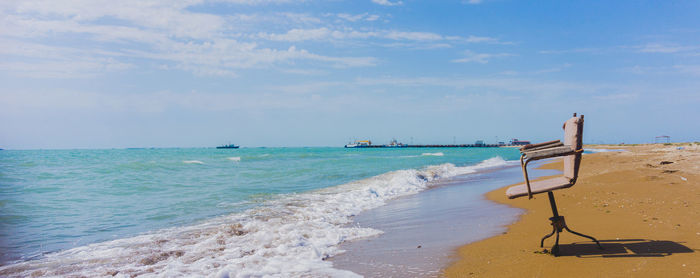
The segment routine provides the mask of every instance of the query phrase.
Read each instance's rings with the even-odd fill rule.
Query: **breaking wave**
[[[260,206],[245,211],[211,219],[197,225],[165,229],[133,237],[92,244],[46,255],[41,259],[0,267],[0,276],[23,277],[38,275],[43,276],[105,276],[128,277],[137,275],[149,277],[196,276],[221,277],[277,276],[282,277],[317,276],[358,276],[351,272],[333,268],[332,262],[325,259],[344,252],[339,247],[340,243],[381,234],[379,230],[364,227],[348,226],[354,216],[361,212],[384,205],[388,201],[399,197],[417,193],[430,187],[431,183],[439,179],[478,172],[486,169],[505,166],[510,163],[499,157],[493,157],[476,165],[460,167],[449,163],[430,166],[420,169],[398,170],[336,186],[298,194],[288,194],[265,202]]]

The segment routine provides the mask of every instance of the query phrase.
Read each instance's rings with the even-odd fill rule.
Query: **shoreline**
[[[600,152],[585,155],[582,161],[580,176],[575,187],[554,191],[561,216],[565,216],[572,230],[597,237],[605,249],[599,251],[592,242],[565,232],[560,237],[561,257],[555,257],[542,251],[551,248],[554,242],[553,237],[545,241],[543,249],[538,246],[541,237],[552,230],[548,219],[552,213],[546,195],[540,194],[531,200],[525,198],[507,199],[504,193],[509,185],[486,193],[485,198],[494,202],[526,210],[516,221],[508,225],[506,233],[461,246],[457,249],[458,259],[441,273],[447,277],[552,277],[562,275],[566,277],[672,277],[687,276],[692,277],[700,275],[700,214],[699,206],[700,195],[700,145],[685,143],[668,145],[661,144],[630,146],[585,146],[588,148],[624,149],[626,152]],[[542,169],[561,169],[561,161],[554,161],[538,167]]]
[[[466,242],[478,241],[502,233],[506,225],[516,220],[522,210],[489,201],[484,197],[484,193],[500,187],[504,184],[517,182],[522,176],[517,165],[507,166],[454,177],[439,181],[423,192],[393,200],[382,206],[359,214],[353,218],[352,226],[369,227],[383,231],[382,235],[344,243],[339,247],[347,251],[331,258],[334,268],[346,270],[368,277],[439,277],[442,269],[454,262],[456,248]],[[532,173],[534,177],[555,174],[554,170],[537,170]]]

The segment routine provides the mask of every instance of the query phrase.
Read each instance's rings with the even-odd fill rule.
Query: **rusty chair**
[[[556,256],[559,254],[559,234],[564,230],[576,235],[590,239],[595,242],[601,250],[603,248],[595,238],[571,230],[566,224],[563,216],[558,215],[556,203],[552,191],[555,190],[568,188],[574,185],[577,179],[583,151],[582,144],[582,139],[584,115],[577,117],[575,112],[573,117],[566,121],[563,126],[565,139],[563,143],[558,140],[535,144],[526,145],[521,148],[521,164],[524,176],[525,183],[513,186],[507,189],[506,194],[509,199],[527,196],[531,199],[533,195],[546,192],[548,195],[553,215],[550,219],[553,227],[552,232],[544,236],[541,241],[540,247],[543,247],[544,240],[556,233],[556,238],[555,245],[551,248],[551,253]],[[530,181],[528,175],[527,168],[527,164],[532,161],[563,156],[564,164],[563,175],[547,179],[535,181]]]

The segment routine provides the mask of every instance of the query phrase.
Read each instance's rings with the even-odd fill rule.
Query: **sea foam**
[[[227,159],[231,161],[241,161],[241,157],[228,157]]]
[[[186,160],[184,161],[183,162],[183,163],[188,164],[204,164],[204,162],[197,160]]]
[[[392,199],[420,192],[430,187],[432,182],[439,179],[477,172],[481,170],[511,164],[498,156],[472,166],[459,167],[448,163],[418,169],[398,170],[336,186],[298,194],[289,194],[266,202],[261,206],[238,213],[212,219],[202,224],[161,230],[138,236],[93,244],[47,255],[41,259],[0,267],[0,272],[5,276],[23,277],[38,274],[45,276],[108,276],[127,277],[136,275],[148,277],[193,276],[222,277],[247,277],[254,276],[297,277],[302,276],[319,277],[358,277],[355,273],[333,268],[332,262],[325,259],[344,252],[338,247],[342,242],[379,235],[382,231],[366,227],[348,226],[352,216],[367,210],[378,207]]]
[[[422,153],[422,156],[444,156],[444,153],[440,152],[435,152],[437,153]]]

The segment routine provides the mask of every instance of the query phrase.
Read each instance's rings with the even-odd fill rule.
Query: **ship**
[[[398,142],[394,137],[391,142],[387,145],[385,145],[386,147],[395,148],[405,147],[408,145]]]
[[[357,140],[353,143],[349,143],[345,145],[345,148],[398,148],[407,147],[408,145],[399,142],[395,139],[392,139],[392,140],[389,144],[385,145],[372,145],[372,142],[369,140]]]
[[[241,146],[238,146],[234,144],[225,144],[227,145],[217,146],[216,149],[237,149]]]
[[[349,143],[345,145],[345,148],[362,148],[371,147],[372,145],[371,141],[369,140],[357,140],[353,143]]]

